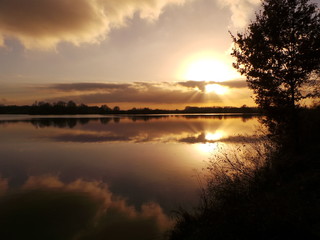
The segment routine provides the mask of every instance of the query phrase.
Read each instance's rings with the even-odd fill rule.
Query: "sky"
[[[122,109],[145,107],[170,109],[183,108],[187,106],[229,106],[254,105],[251,92],[247,87],[244,79],[232,67],[233,60],[230,54],[232,40],[228,31],[235,33],[243,30],[260,5],[260,0],[27,0],[0,0],[0,104],[11,105],[31,104],[36,101],[44,101],[51,102],[72,100],[79,104],[118,106]]]

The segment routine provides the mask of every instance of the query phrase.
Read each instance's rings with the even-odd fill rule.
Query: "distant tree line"
[[[106,105],[96,106],[89,106],[82,104],[77,105],[74,101],[67,101],[69,102],[60,101],[53,103],[44,102],[40,101],[41,102],[36,102],[30,106],[26,105],[22,106],[12,105],[0,105],[0,114],[19,114],[42,115],[62,115],[85,114],[172,114],[195,113],[248,113],[252,114],[255,113],[259,113],[259,109],[255,107],[247,107],[245,104],[241,107],[232,107],[228,106],[224,107],[198,107],[188,106],[181,110],[164,110],[160,109],[140,108],[133,108],[129,110],[121,110],[119,106],[116,106],[112,108]]]
[[[243,107],[234,107],[230,106],[220,107],[197,107],[187,106],[183,111],[183,112],[188,113],[259,113],[259,109],[256,107],[249,107],[245,105],[241,106]]]
[[[54,103],[42,102],[36,102],[30,106],[26,105],[22,106],[11,105],[7,106],[4,105],[0,106],[0,114],[20,114],[43,115],[57,115],[89,114],[99,114],[116,113],[120,113],[120,109],[117,105],[113,108],[110,108],[106,105],[101,105],[100,107],[96,106],[90,106],[83,104],[78,105],[73,101],[63,102],[65,101],[59,101]]]

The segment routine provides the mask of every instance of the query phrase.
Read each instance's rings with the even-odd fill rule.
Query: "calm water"
[[[12,115],[0,115],[0,186],[1,198],[0,211],[4,212],[0,218],[0,224],[6,224],[6,229],[25,229],[24,233],[36,239],[39,235],[47,239],[83,239],[154,239],[158,239],[163,231],[169,227],[172,221],[168,216],[172,210],[180,206],[189,207],[198,201],[199,186],[195,169],[201,169],[218,147],[231,145],[239,141],[239,134],[253,135],[258,125],[257,117],[204,115],[120,116],[57,116],[51,117]]]

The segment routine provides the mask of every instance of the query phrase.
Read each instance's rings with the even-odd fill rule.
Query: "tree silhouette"
[[[69,101],[68,102],[66,105],[68,108],[76,108],[77,107],[76,103],[71,100]]]
[[[113,109],[114,112],[119,112],[120,111],[120,107],[119,106],[115,106]]]
[[[296,108],[302,99],[313,97],[317,95],[315,88],[316,80],[320,72],[320,12],[318,7],[307,0],[264,0],[262,3],[262,10],[256,14],[256,19],[250,23],[248,27],[244,33],[239,33],[235,36],[231,34],[234,44],[233,50],[231,55],[235,57],[237,61],[232,65],[243,75],[245,75],[249,86],[254,91],[256,103],[263,109],[267,111],[274,108],[292,110]]]

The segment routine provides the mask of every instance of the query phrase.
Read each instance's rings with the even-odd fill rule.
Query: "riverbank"
[[[18,114],[41,115],[67,115],[90,114],[196,114],[219,113],[231,113],[254,114],[259,114],[260,110],[255,107],[249,107],[245,106],[239,107],[232,107],[228,106],[224,107],[192,107],[188,106],[183,109],[168,110],[162,109],[138,108],[134,108],[127,110],[122,110],[118,107],[111,108],[105,105],[99,106],[88,106],[83,104],[77,105],[73,102],[66,103],[64,102],[60,102],[52,104],[48,103],[44,103],[40,102],[29,106],[17,106],[13,105],[7,106],[0,106],[0,114]]]
[[[180,239],[267,239],[320,239],[320,233],[320,165],[319,158],[320,140],[318,135],[320,131],[320,109],[304,110],[300,113],[299,122],[300,129],[299,140],[299,146],[289,147],[285,142],[281,146],[267,140],[264,145],[270,148],[264,153],[261,146],[246,159],[255,164],[253,168],[245,168],[230,161],[228,167],[216,166],[213,161],[208,167],[209,177],[202,191],[201,201],[192,212],[180,210],[177,215],[177,223],[174,228],[169,234],[169,239],[173,240]],[[225,153],[223,161],[227,164],[230,153]],[[231,174],[229,169],[234,170]]]

